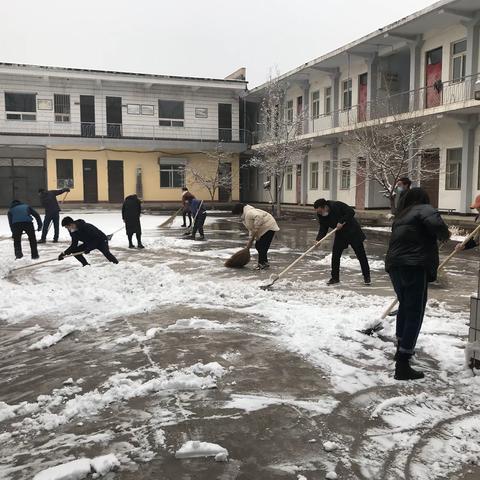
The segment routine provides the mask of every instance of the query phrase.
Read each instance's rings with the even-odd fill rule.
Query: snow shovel
[[[159,228],[170,226],[178,215],[179,214],[182,212],[183,208],[183,207],[179,209],[173,214],[164,222],[160,225],[159,224]]]
[[[282,277],[308,254],[315,249],[326,240],[334,234],[337,230],[335,229],[330,232],[327,235],[317,242],[282,271],[278,274],[272,275],[270,284],[260,286],[261,290],[266,290],[273,286],[278,280]]]
[[[58,261],[58,257],[56,257],[51,259],[33,263],[32,264],[26,265],[12,269],[10,272],[11,273],[24,269],[31,268],[44,264],[49,263],[54,261]],[[81,252],[77,252],[72,254],[65,255],[64,258],[82,255],[84,253],[82,250]]]
[[[398,302],[398,299],[395,299],[384,312],[381,317],[380,321],[373,326],[360,331],[360,332],[370,336],[374,333],[379,331],[383,329],[383,321],[392,311],[396,306]],[[457,254],[457,250],[455,248],[441,263],[438,268],[437,271],[439,274],[443,269],[453,257]],[[465,238],[461,244],[463,246],[476,235],[480,232],[480,224],[467,236]]]
[[[117,233],[125,228],[123,225],[121,228],[120,226],[120,228],[116,230],[112,233],[108,235],[107,236],[108,241],[110,241],[115,233]]]

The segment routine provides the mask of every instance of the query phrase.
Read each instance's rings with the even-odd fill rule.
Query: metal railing
[[[372,101],[355,105],[350,108],[333,111],[330,113],[308,118],[308,130],[303,133],[319,133],[336,128],[345,128],[358,125],[368,121],[419,112],[428,115],[430,109],[443,106],[454,106],[458,103],[458,108],[462,108],[464,103],[474,99],[475,85],[480,79],[480,73],[459,79],[445,82],[437,82],[433,85],[427,86],[417,89],[390,95],[378,96]],[[261,141],[260,131],[259,135]]]
[[[242,129],[209,128],[197,127],[166,127],[153,124],[146,125],[114,124],[110,123],[104,124],[89,122],[57,122],[9,120],[0,120],[0,135],[38,136],[59,137],[79,137],[94,138],[121,139],[168,140],[235,143],[244,143],[251,144],[253,140],[252,132]]]

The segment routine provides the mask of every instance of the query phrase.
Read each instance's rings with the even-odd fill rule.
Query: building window
[[[56,159],[56,165],[57,187],[58,189],[69,188],[74,188],[73,165],[73,159]]]
[[[36,120],[36,94],[32,93],[13,93],[5,92],[5,100],[6,120],[15,120],[32,121]]]
[[[340,183],[340,189],[342,190],[346,190],[350,189],[351,172],[350,167],[350,161],[346,160],[345,160],[341,162]]]
[[[330,161],[324,161],[323,164],[323,190],[330,190]]]
[[[351,109],[352,105],[352,81],[353,80],[349,79],[342,82],[343,96],[343,110],[347,110]]]
[[[320,114],[320,91],[316,91],[312,93],[312,117],[315,119],[319,118]]]
[[[315,190],[319,189],[318,188],[319,167],[319,166],[318,162],[314,162],[310,164],[310,189]]]
[[[467,41],[463,40],[452,44],[452,81],[457,82],[464,81],[466,72],[466,59]]]
[[[332,87],[326,87],[324,93],[324,111],[325,115],[330,115],[332,111],[331,105],[332,93]]]
[[[286,190],[293,190],[293,167],[291,166],[287,168],[286,175]]]
[[[178,164],[160,164],[160,188],[181,188],[184,184],[184,175],[185,169],[184,165]]]
[[[184,127],[184,101],[163,100],[159,100],[159,125],[165,127]]]
[[[462,148],[457,148],[453,149],[447,149],[446,168],[446,182],[445,186],[446,190],[460,190],[461,188],[462,157]]]
[[[70,122],[70,95],[60,94],[54,94],[54,106],[55,122]]]
[[[286,113],[286,119],[289,124],[293,123],[293,100],[289,100],[288,102],[287,100]]]

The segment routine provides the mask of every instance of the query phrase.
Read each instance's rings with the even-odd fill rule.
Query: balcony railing
[[[252,144],[252,133],[243,129],[208,128],[194,127],[163,127],[156,125],[146,125],[108,124],[104,125],[90,122],[56,122],[8,120],[0,120],[0,135],[64,137],[77,137],[98,138],[131,140],[168,140],[237,143],[243,143]]]
[[[344,128],[356,126],[368,121],[398,116],[410,113],[418,113],[428,115],[430,110],[434,114],[432,109],[436,107],[457,105],[460,109],[466,101],[474,100],[475,85],[480,79],[480,73],[454,81],[438,82],[434,85],[415,90],[407,91],[387,96],[378,96],[375,100],[355,105],[348,109],[337,110],[327,114],[309,118],[309,129],[303,133],[321,133],[337,128]]]

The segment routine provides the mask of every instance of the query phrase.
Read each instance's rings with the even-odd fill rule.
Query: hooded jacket
[[[271,214],[263,210],[255,208],[249,205],[245,205],[241,219],[242,219],[243,223],[248,230],[251,238],[257,240],[263,236],[268,231],[278,231],[280,230],[277,223]]]
[[[127,232],[126,234],[141,233],[141,226],[140,222],[141,210],[141,202],[136,195],[131,195],[126,197],[122,207],[122,219],[124,220]]]
[[[45,209],[45,214],[53,215],[59,213],[61,210],[56,197],[66,192],[70,192],[70,189],[66,188],[65,189],[44,191],[45,192],[40,193],[40,200],[42,205]]]
[[[437,240],[443,241],[448,239],[450,234],[447,226],[436,209],[427,203],[420,205],[415,205],[402,213],[393,223],[391,236],[385,262],[386,272],[395,267],[423,267],[427,272],[428,282],[436,281],[439,259]]]
[[[335,234],[335,242],[340,242],[345,248],[352,242],[363,242],[366,238],[358,221],[354,218],[355,214],[355,210],[344,202],[330,200],[326,202],[329,208],[329,213],[327,216],[317,215],[320,226],[316,240],[319,241],[325,236],[330,228],[335,229],[338,223],[345,224],[342,229],[338,230]]]
[[[8,213],[8,219],[11,230],[14,223],[33,223],[32,215],[34,217],[37,223],[38,229],[40,230],[42,226],[42,221],[40,216],[32,207],[17,200],[13,200],[11,204]]]
[[[103,242],[108,242],[107,236],[103,232],[93,225],[85,222],[84,220],[79,219],[74,222],[78,229],[74,232],[69,232],[72,240],[70,247],[64,252],[67,255],[71,253],[78,245],[79,241],[83,242],[84,252],[87,253],[96,248]]]

